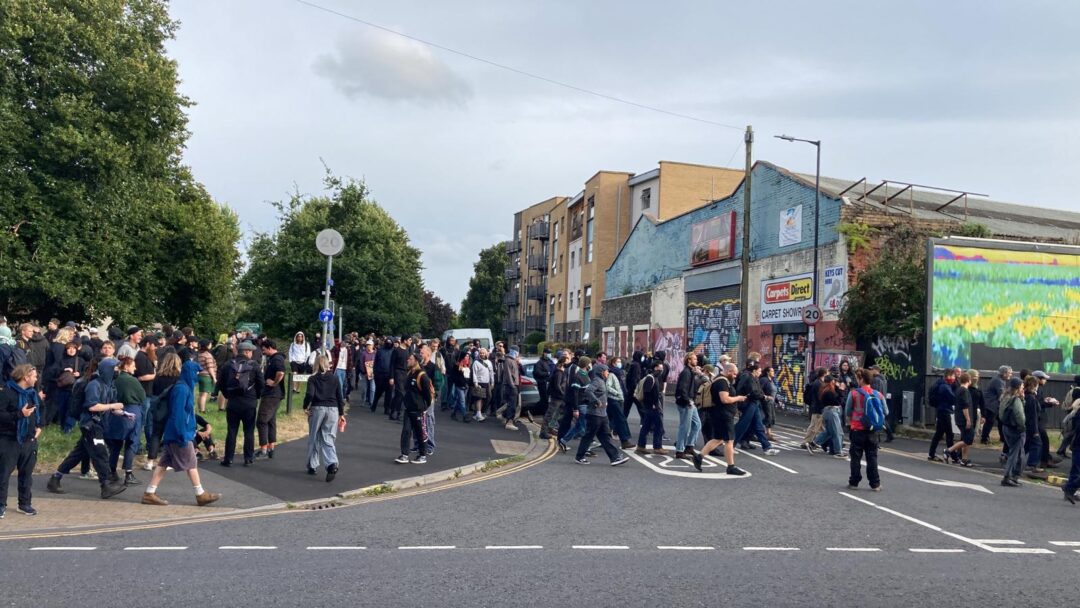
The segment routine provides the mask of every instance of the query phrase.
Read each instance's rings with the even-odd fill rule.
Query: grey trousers
[[[318,407],[310,407],[308,447],[308,466],[316,470],[320,464],[320,457],[327,467],[339,464],[335,446],[336,442],[337,426],[339,417],[336,407]]]

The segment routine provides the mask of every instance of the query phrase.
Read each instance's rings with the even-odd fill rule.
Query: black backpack
[[[79,421],[85,409],[85,394],[86,388],[89,382],[94,380],[85,376],[78,379],[72,387],[71,394],[69,400],[67,417]]]
[[[167,422],[170,412],[170,405],[169,398],[171,391],[175,385],[170,385],[163,390],[160,394],[151,397],[149,407],[153,425],[155,430],[164,428],[164,424]]]
[[[0,381],[6,382],[10,377],[16,366],[28,363],[27,353],[20,348],[5,344],[0,346]]]
[[[255,378],[255,365],[254,361],[244,360],[245,361],[234,360],[230,365],[229,373],[226,380],[225,393],[227,398],[232,398],[250,396],[254,396],[255,392],[254,382]]]

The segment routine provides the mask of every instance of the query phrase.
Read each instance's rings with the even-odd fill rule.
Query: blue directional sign
[[[320,322],[325,323],[330,322],[334,318],[334,314],[332,310],[328,309],[322,309],[319,314],[318,318]]]

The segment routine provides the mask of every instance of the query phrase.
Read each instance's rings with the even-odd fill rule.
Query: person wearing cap
[[[587,386],[582,390],[581,399],[584,408],[584,414],[578,414],[585,419],[585,429],[578,446],[575,461],[579,464],[587,465],[591,463],[585,458],[594,439],[598,440],[609,459],[611,466],[618,466],[628,461],[629,457],[622,453],[611,443],[611,432],[606,414],[608,405],[606,384],[609,376],[609,371],[606,365],[601,363],[597,363],[591,368],[592,376]]]
[[[990,381],[984,394],[985,407],[981,414],[983,420],[980,441],[984,445],[989,442],[991,431],[996,425],[1003,443],[1001,457],[1003,464],[1009,450],[1005,442],[1005,436],[1002,431],[999,419],[999,408],[1001,399],[1012,376],[1013,370],[1009,365],[1003,365],[999,367],[997,375]]]
[[[123,357],[127,357],[134,359],[138,353],[143,336],[143,331],[137,326],[133,325],[128,327],[125,333],[127,338],[118,347],[116,355],[117,358]]]
[[[375,348],[375,343],[373,339],[368,338],[364,342],[363,348],[358,355],[356,365],[357,369],[358,385],[363,396],[365,405],[370,409],[375,410],[375,392],[376,386],[374,372],[375,359],[376,355]]]
[[[1021,455],[1024,449],[1026,424],[1024,383],[1018,378],[1010,378],[999,403],[999,422],[1004,441],[1009,447],[1004,469],[1004,476],[1000,484],[1007,487],[1016,487],[1020,485],[1018,479],[1023,466]]]
[[[92,327],[88,329],[89,337],[89,345],[94,356],[100,353],[101,347],[104,341],[99,338],[99,329]]]
[[[225,467],[230,467],[235,453],[237,438],[241,425],[244,432],[243,454],[245,467],[251,465],[254,461],[255,426],[257,417],[258,401],[262,394],[264,383],[263,373],[252,359],[255,351],[254,344],[245,341],[238,346],[238,356],[221,367],[218,372],[218,388],[227,399],[226,408],[227,434],[224,454],[220,463]]]
[[[1046,410],[1058,406],[1060,402],[1047,394],[1046,385],[1051,376],[1042,370],[1035,370],[1031,375],[1037,379],[1036,399],[1039,406],[1037,420],[1037,427],[1040,440],[1040,468],[1057,468],[1058,461],[1051,456],[1049,437],[1047,431],[1047,417]]]
[[[275,341],[266,338],[263,342],[263,352],[267,358],[265,370],[264,387],[258,408],[256,425],[260,449],[255,453],[256,457],[274,458],[277,437],[276,426],[276,417],[281,401],[284,397],[284,383],[286,368],[285,356],[277,350]]]

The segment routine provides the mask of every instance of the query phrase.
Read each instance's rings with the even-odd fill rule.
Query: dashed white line
[[[489,545],[484,548],[490,550],[538,550],[543,549],[543,546],[537,545]]]
[[[1051,546],[1052,545],[1066,547],[1080,547],[1080,542],[1076,541],[1050,541]]]
[[[366,550],[367,548],[363,546],[308,546],[305,550],[314,551],[322,551],[353,550]]]
[[[960,553],[964,553],[967,551],[964,549],[944,549],[922,548],[910,548],[908,551],[916,553],[940,553],[947,554]]]
[[[572,549],[585,550],[628,550],[629,546],[619,545],[572,545]]]
[[[125,551],[182,551],[187,549],[189,547],[183,546],[134,546],[122,548]]]
[[[657,546],[658,550],[688,551],[711,551],[716,549],[711,546]]]
[[[1022,541],[1016,540],[992,539],[971,539],[977,542],[986,544],[1005,545],[1022,545],[1026,544]]]
[[[399,546],[398,549],[401,550],[451,550],[456,549],[456,546],[447,546]]]
[[[800,548],[790,547],[743,547],[743,550],[748,551],[800,551]]]
[[[825,551],[840,552],[879,552],[882,550],[880,548],[868,547],[827,547]]]
[[[97,547],[87,546],[70,546],[66,547],[33,547],[28,550],[35,551],[92,551],[97,549]]]
[[[278,548],[275,546],[220,546],[218,550],[238,550],[242,551],[251,550],[275,550]]]

